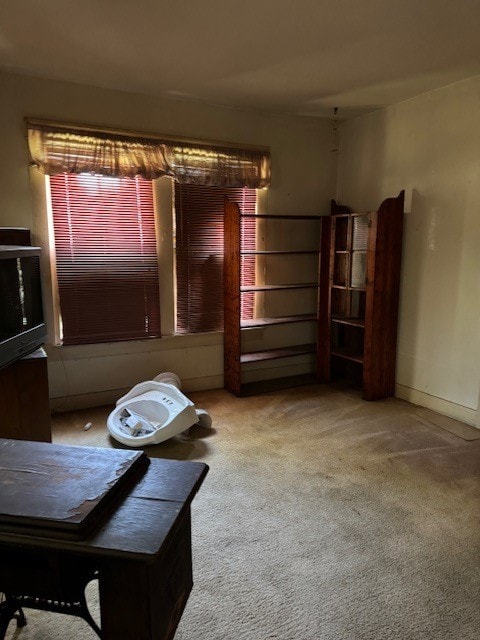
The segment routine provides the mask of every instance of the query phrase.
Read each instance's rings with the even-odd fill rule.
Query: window
[[[156,133],[144,134],[27,119],[27,128],[31,165],[50,178],[52,218],[43,239],[49,249],[56,249],[56,265],[51,260],[53,281],[58,280],[58,297],[54,286],[47,310],[50,326],[54,326],[56,340],[68,345],[160,337],[160,316],[166,334],[212,331],[223,329],[223,215],[225,195],[237,202],[245,213],[255,213],[256,190],[270,185],[271,171],[270,151],[264,147],[245,147],[234,144],[178,139]],[[246,255],[244,259],[244,285],[255,281],[255,255]],[[251,220],[242,239],[244,249],[255,249],[255,220]],[[176,217],[176,260],[174,256],[174,235],[169,177],[175,179]],[[242,295],[242,316],[250,319],[254,312],[254,293]],[[154,192],[156,199],[158,248],[155,239]],[[162,309],[159,304],[159,282],[162,293]]]
[[[152,182],[138,178],[115,178],[95,175],[62,173],[50,177],[51,202],[55,242],[56,262],[60,306],[62,342],[67,345],[117,341],[156,337],[160,336],[160,313],[157,254]]]
[[[219,330],[223,329],[223,237],[224,201],[226,197],[238,203],[242,213],[254,214],[256,206],[256,190],[247,188],[225,188],[191,185],[183,185],[175,183],[174,197],[175,219],[175,228],[177,306],[176,329],[178,333],[190,333]],[[247,219],[242,227],[244,231],[242,242],[242,249],[255,249],[255,219]],[[244,278],[242,285],[253,284],[255,280],[255,256],[244,256],[243,272]],[[242,318],[253,318],[254,294],[243,294],[242,299]]]

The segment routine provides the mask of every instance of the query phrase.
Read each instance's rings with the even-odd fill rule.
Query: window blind
[[[69,345],[160,337],[160,316],[158,274],[152,183],[143,179],[115,178],[83,174],[77,175],[64,173],[50,177],[50,183],[63,344]]]
[[[183,185],[176,183],[174,194],[175,199],[177,308],[176,329],[178,333],[190,333],[219,330],[223,330],[223,303],[224,203],[225,197],[238,203],[242,213],[254,214],[256,205],[256,190],[247,188],[223,188],[192,185]],[[255,249],[255,220],[246,218],[242,227],[242,249]],[[243,285],[255,283],[255,256],[243,256]],[[243,294],[242,299],[242,318],[253,318],[254,294]]]

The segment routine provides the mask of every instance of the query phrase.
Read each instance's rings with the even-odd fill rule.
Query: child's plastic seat
[[[133,447],[141,447],[147,445],[160,443],[186,430],[198,422],[205,427],[211,427],[211,418],[205,410],[196,410],[194,405],[178,388],[180,381],[175,374],[167,372],[158,376],[153,380],[142,382],[136,385],[125,395],[118,400],[115,408],[110,414],[107,421],[107,427],[111,435],[122,444]]]

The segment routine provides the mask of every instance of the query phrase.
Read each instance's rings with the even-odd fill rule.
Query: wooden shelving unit
[[[403,190],[397,198],[390,198],[382,202],[377,212],[353,213],[346,207],[338,205],[332,200],[328,277],[326,269],[322,273],[323,280],[319,319],[319,376],[321,381],[327,382],[334,378],[343,377],[356,379],[363,385],[363,398],[371,401],[394,395],[398,305],[402,242],[404,194]]]
[[[398,197],[385,200],[376,212],[358,213],[332,202],[331,216],[276,216],[272,215],[242,216],[237,205],[227,201],[225,207],[225,326],[224,335],[225,387],[237,396],[314,381],[328,382],[335,378],[353,379],[362,385],[364,398],[371,401],[394,395],[398,305],[402,243],[404,191]],[[319,221],[318,249],[241,249],[242,221],[246,217],[265,220]],[[318,256],[318,280],[314,282],[276,283],[242,285],[242,256],[292,256],[292,260],[301,255]],[[268,317],[241,319],[241,296],[253,293],[288,292],[302,289],[316,289],[318,303],[315,313],[286,313]],[[291,344],[247,352],[242,347],[242,335],[250,329],[292,324],[302,322],[317,322],[317,344]],[[316,354],[316,372],[288,378],[245,383],[243,365],[312,353]]]
[[[224,316],[224,366],[225,388],[236,395],[242,395],[287,386],[292,386],[315,380],[315,374],[264,381],[256,383],[245,383],[242,367],[245,364],[318,353],[317,343],[286,345],[275,348],[266,348],[260,351],[244,352],[242,342],[242,334],[245,330],[305,322],[317,322],[321,283],[318,276],[322,268],[328,269],[329,254],[323,254],[320,240],[324,233],[322,221],[326,221],[328,237],[330,226],[330,217],[310,216],[242,215],[237,204],[226,200],[225,205],[224,236],[225,240],[224,265],[224,293],[225,297]],[[307,221],[319,221],[318,247],[298,250],[272,249],[243,249],[241,245],[242,223],[247,218],[255,218],[256,221],[265,220],[289,221],[301,224]],[[292,256],[292,261],[297,256],[309,256],[318,256],[317,277],[315,282],[282,283],[246,285],[242,285],[242,256]],[[304,313],[245,319],[241,318],[241,298],[243,294],[279,291],[287,294],[291,291],[298,291],[304,289],[317,289],[317,305],[314,313]]]

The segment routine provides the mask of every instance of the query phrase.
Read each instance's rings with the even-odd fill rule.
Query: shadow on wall
[[[223,328],[223,299],[218,305],[218,293],[223,290],[223,260],[217,255],[211,254],[202,266],[202,325],[210,327],[206,330],[217,330]]]
[[[397,366],[397,381],[401,384],[418,389],[426,393],[439,393],[430,389],[428,382],[433,374],[440,375],[441,364],[435,361],[440,348],[448,347],[448,339],[454,340],[460,282],[461,257],[460,252],[463,229],[463,217],[448,216],[445,201],[440,202],[434,193],[427,195],[412,188],[411,211],[405,213],[405,219],[402,264],[402,276],[400,294],[399,345],[400,366]],[[456,199],[455,208],[461,211],[463,204]],[[422,362],[426,364],[428,371],[423,371]]]
[[[362,119],[362,126],[358,127],[355,120],[341,124],[338,157],[338,179],[337,196],[339,204],[345,205],[357,211],[370,211],[377,210],[384,197],[396,196],[403,185],[399,189],[396,183],[393,189],[391,183],[387,178],[389,172],[385,166],[386,158],[386,112],[376,112],[374,118],[368,117]]]
[[[189,328],[191,332],[214,331],[220,330],[223,326],[223,300],[219,305],[218,296],[223,287],[223,259],[217,255],[212,254],[206,258],[202,258],[192,275],[190,284],[189,286],[200,291],[197,308],[189,308]]]

